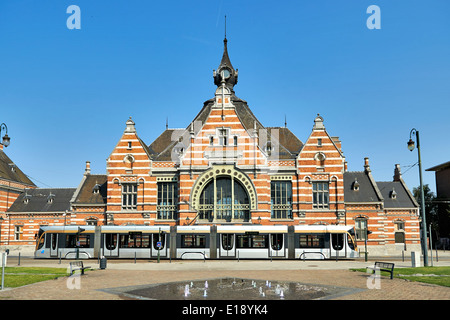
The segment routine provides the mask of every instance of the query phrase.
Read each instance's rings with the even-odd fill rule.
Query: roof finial
[[[168,117],[166,117],[166,131],[168,128]]]
[[[225,40],[226,38],[226,14],[225,16]]]
[[[285,113],[285,128],[287,128],[287,118]]]

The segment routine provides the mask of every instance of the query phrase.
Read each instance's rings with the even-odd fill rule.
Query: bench
[[[70,262],[70,275],[74,274],[77,270],[81,270],[81,274],[84,275],[84,271],[85,269],[89,269],[92,267],[86,267],[84,266],[82,261],[76,261],[74,262]]]
[[[372,270],[372,273],[376,272],[377,270],[389,272],[390,274],[390,279],[393,279],[394,263],[380,262],[375,262],[374,266],[372,267],[367,267],[366,269]]]

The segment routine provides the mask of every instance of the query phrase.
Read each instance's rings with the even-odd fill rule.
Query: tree
[[[436,237],[439,233],[438,205],[436,202],[436,196],[430,189],[428,183],[423,186],[424,191],[425,211],[426,221],[427,225],[426,227],[428,233],[430,224],[432,225],[432,230],[434,242]],[[421,201],[420,186],[413,189],[413,195],[417,202],[421,205]]]

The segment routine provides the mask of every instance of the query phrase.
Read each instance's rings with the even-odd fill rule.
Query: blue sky
[[[377,181],[391,181],[396,162],[402,166],[403,177],[411,189],[419,184],[417,163],[417,151],[407,151],[406,145],[412,127],[420,131],[423,169],[450,161],[449,133],[450,105],[450,2],[444,0],[420,1],[345,0],[287,1],[175,1],[121,0],[113,1],[57,0],[47,1],[1,0],[0,8],[0,122],[7,123],[11,144],[4,152],[40,187],[76,187],[81,180],[86,160],[91,161],[92,173],[106,173],[106,160],[123,133],[126,120],[132,116],[140,137],[149,145],[164,129],[167,116],[171,127],[186,127],[207,100],[213,97],[215,89],[211,73],[219,65],[223,49],[224,15],[227,14],[227,33],[229,54],[234,67],[239,69],[239,81],[235,88],[236,95],[246,101],[264,126],[283,126],[286,114],[289,127],[304,143],[310,134],[316,113],[322,114],[329,135],[340,137],[350,171],[363,170],[364,157],[369,157],[373,175]],[[81,30],[69,30],[66,25],[68,5],[78,5],[81,10]],[[381,30],[369,30],[366,25],[368,7],[373,4],[381,8]],[[424,181],[435,191],[434,172],[424,172]]]

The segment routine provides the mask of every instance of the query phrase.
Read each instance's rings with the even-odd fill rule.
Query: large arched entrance
[[[222,165],[220,166],[215,166],[200,176],[194,186],[191,196],[192,202],[192,206],[198,213],[198,221],[202,222],[248,222],[251,218],[250,210],[256,208],[256,194],[253,185],[248,177],[242,172],[229,165]]]

